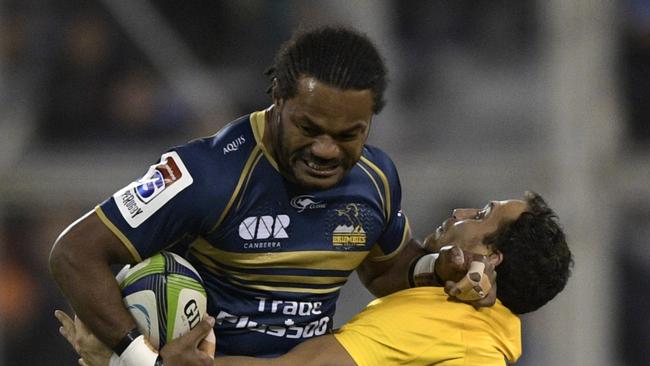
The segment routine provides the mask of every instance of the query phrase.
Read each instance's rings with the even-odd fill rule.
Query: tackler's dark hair
[[[521,314],[533,311],[544,305],[564,289],[571,272],[574,262],[563,230],[559,223],[555,212],[549,207],[541,196],[533,192],[526,192],[527,211],[522,213],[520,217],[484,239],[484,243],[503,254],[503,261],[496,267],[497,275],[497,298],[515,314]]]

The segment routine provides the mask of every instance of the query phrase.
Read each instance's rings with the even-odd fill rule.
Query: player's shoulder
[[[184,163],[190,167],[190,171],[195,170],[205,170],[222,174],[229,171],[234,172],[242,168],[257,145],[252,119],[258,114],[264,112],[254,112],[254,113],[240,117],[231,122],[220,130],[215,135],[195,139],[183,145],[173,147],[172,150],[178,153]]]
[[[178,151],[189,158],[200,158],[214,160],[230,156],[243,155],[252,149],[256,144],[252,127],[250,121],[252,113],[238,118],[228,124],[221,129],[214,135],[195,139],[185,144],[174,147],[174,150]]]
[[[220,130],[214,135],[195,139],[185,144],[173,147],[170,152],[176,153],[182,164],[187,167],[189,174],[194,178],[195,184],[199,187],[205,186],[207,190],[212,190],[213,182],[218,180],[225,189],[236,182],[240,173],[244,168],[251,155],[255,153],[257,143],[251,120],[255,114],[264,112],[256,112],[249,115],[242,116],[231,122]]]
[[[375,146],[369,145],[365,145],[362,151],[362,155],[360,161],[362,163],[369,166],[375,170],[379,170],[388,177],[392,177],[397,175],[397,170],[395,164],[387,153],[381,149]]]

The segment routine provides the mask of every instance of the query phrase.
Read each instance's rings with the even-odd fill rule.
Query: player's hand
[[[61,324],[59,331],[72,346],[81,357],[78,362],[82,366],[104,366],[108,365],[112,352],[109,348],[96,338],[76,315],[74,321],[64,312],[60,310],[55,310],[55,316]]]
[[[207,315],[199,324],[186,334],[173,340],[167,344],[161,349],[160,354],[163,360],[165,366],[213,366],[215,347],[215,337],[213,329],[215,320]]]
[[[439,257],[434,268],[438,276],[444,283],[446,293],[460,301],[468,303],[477,308],[493,306],[496,301],[496,272],[493,265],[489,262],[487,257],[462,250],[456,246],[442,247],[439,252]]]

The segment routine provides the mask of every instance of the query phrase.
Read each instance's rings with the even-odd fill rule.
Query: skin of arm
[[[409,238],[407,243],[400,253],[385,261],[374,261],[369,258],[364,260],[357,270],[360,280],[369,291],[376,297],[382,297],[404,289],[410,288],[409,280],[410,270],[415,260],[426,254],[430,253],[415,239]],[[435,275],[430,277],[426,286],[444,286],[448,294],[455,296],[460,294],[459,283],[465,276],[473,257],[471,253],[463,254],[459,248],[455,248],[441,252],[436,264],[436,271],[440,276],[442,283],[437,282]],[[496,301],[496,273],[493,266],[488,264],[485,271],[492,285],[492,289],[484,298],[476,300],[460,300],[478,308],[493,306]]]
[[[419,242],[412,238],[409,238],[407,243],[400,253],[385,261],[374,261],[367,257],[358,268],[357,273],[361,281],[368,290],[376,297],[382,297],[387,295],[410,287],[409,282],[409,270],[415,259],[427,253],[422,247]]]
[[[125,334],[136,326],[132,317],[124,306],[118,285],[110,268],[110,264],[135,262],[133,257],[122,243],[101,221],[95,212],[90,212],[69,226],[57,239],[51,251],[49,260],[50,270],[56,282],[76,313],[97,337],[112,348],[120,341]]]
[[[266,359],[262,358],[240,357],[219,357],[215,359],[214,366],[239,366],[243,365],[250,366],[348,366],[357,366],[354,361],[333,335],[330,334],[309,339],[295,347],[288,353],[279,357]]]

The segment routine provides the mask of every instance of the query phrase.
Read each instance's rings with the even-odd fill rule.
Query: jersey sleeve
[[[366,157],[361,160],[370,167],[378,177],[383,186],[383,198],[385,214],[385,226],[380,237],[369,253],[369,259],[373,261],[382,261],[387,260],[397,255],[406,244],[411,236],[410,228],[407,216],[401,209],[401,200],[402,196],[400,180],[396,167],[390,158],[384,153],[376,148],[370,148]]]
[[[226,128],[215,136],[197,140],[173,149],[161,156],[160,160],[149,168],[145,175],[120,190],[97,207],[95,212],[106,225],[125,245],[137,262],[162,250],[182,243],[186,244],[198,236],[212,229],[220,217],[225,212],[246,160],[253,150],[252,137],[246,118],[242,118],[242,122]],[[235,149],[233,140],[239,142]]]

